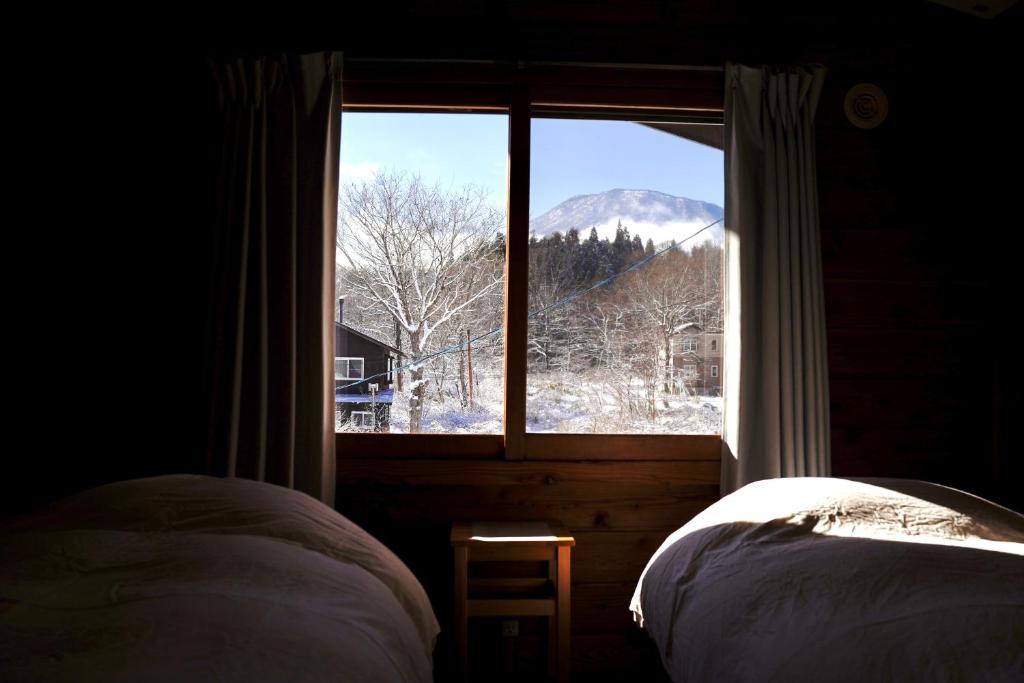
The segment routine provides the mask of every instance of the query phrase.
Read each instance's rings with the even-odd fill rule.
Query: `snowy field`
[[[721,432],[722,397],[669,394],[658,391],[654,396],[654,416],[650,414],[651,402],[642,400],[640,385],[630,386],[628,392],[607,382],[604,373],[594,371],[589,373],[534,373],[529,375],[527,389],[527,428],[528,432],[573,433],[715,434]],[[423,414],[423,433],[502,433],[502,386],[499,378],[492,375],[476,387],[472,407],[463,407],[457,397],[428,392]],[[391,433],[408,433],[408,389],[396,393],[391,415]],[[339,423],[339,432],[346,428]]]
[[[649,402],[641,400],[640,387],[634,385],[626,396],[619,385],[613,385],[592,374],[580,375],[556,373],[529,376],[527,388],[527,430],[531,432],[586,433],[718,434],[721,430],[722,397],[688,396],[657,391],[654,395],[653,417]]]

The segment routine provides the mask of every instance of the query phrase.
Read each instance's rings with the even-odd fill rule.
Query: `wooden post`
[[[557,600],[558,658],[558,683],[569,683],[571,671],[570,634],[571,621],[570,616],[570,546],[560,545],[557,549]]]
[[[510,105],[509,124],[508,225],[506,240],[505,321],[505,391],[504,422],[505,458],[511,460],[525,459],[527,340],[528,291],[530,162],[531,105],[528,87],[522,82],[514,86]]]
[[[468,681],[468,547],[464,545],[454,547],[454,616],[457,668],[458,681]]]
[[[547,620],[548,652],[548,679],[556,682],[559,671],[558,664],[560,654],[559,640],[560,632],[558,626],[557,607],[556,605],[556,616]],[[548,579],[557,590],[558,586],[559,548],[553,547],[548,560]]]

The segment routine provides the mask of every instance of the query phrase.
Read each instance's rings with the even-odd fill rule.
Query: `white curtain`
[[[332,505],[335,487],[333,349],[335,236],[337,204],[341,54],[317,54],[212,60],[211,64],[217,83],[221,118],[215,282],[212,287],[207,368],[209,387],[208,469],[212,474],[249,478],[294,488]]]
[[[725,113],[725,147],[726,299],[723,449],[721,491],[723,496],[754,480],[790,476],[830,476],[828,374],[815,163],[814,116],[825,72],[823,67],[795,68],[749,67],[730,63],[726,68]]]

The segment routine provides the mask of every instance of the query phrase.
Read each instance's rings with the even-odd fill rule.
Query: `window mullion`
[[[508,197],[506,253],[505,302],[505,350],[504,453],[506,459],[520,460],[525,458],[528,289],[530,157],[530,101],[528,87],[524,84],[515,84],[512,91],[509,112]]]

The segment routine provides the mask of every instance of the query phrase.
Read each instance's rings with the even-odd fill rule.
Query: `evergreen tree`
[[[641,237],[638,235],[634,235],[631,245],[631,253],[634,258],[638,258],[643,255],[644,250],[644,246]]]

